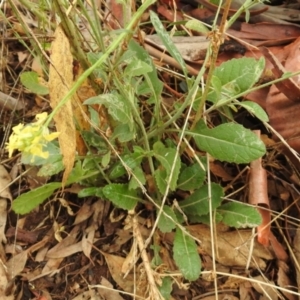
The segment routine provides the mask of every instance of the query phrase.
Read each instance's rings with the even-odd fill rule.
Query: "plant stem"
[[[196,114],[193,122],[190,129],[193,130],[198,122],[202,117],[203,110],[207,96],[209,92],[211,79],[215,68],[218,55],[220,46],[224,41],[224,36],[226,28],[226,24],[229,11],[231,2],[231,0],[226,0],[222,18],[219,29],[216,28],[216,26],[213,26],[214,29],[211,32],[209,36],[211,37],[211,49],[207,50],[212,52],[207,54],[211,54],[210,61],[210,65],[208,73],[206,80],[206,84],[200,102],[199,108]],[[216,23],[217,16],[215,20]],[[220,5],[219,8],[220,10]]]
[[[98,68],[108,59],[110,54],[115,50],[127,39],[133,35],[133,31],[135,28],[145,10],[152,4],[156,1],[154,0],[146,0],[139,8],[135,14],[133,15],[131,20],[127,27],[120,34],[110,45],[97,62],[85,71],[78,79],[74,84],[69,91],[63,98],[60,102],[53,110],[49,116],[47,120],[46,125],[48,126],[56,113],[72,96],[77,90],[84,82],[89,75],[97,68]]]

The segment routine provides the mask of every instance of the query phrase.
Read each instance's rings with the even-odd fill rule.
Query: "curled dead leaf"
[[[50,65],[49,76],[49,86],[50,104],[53,109],[57,107],[61,100],[65,97],[73,83],[73,58],[71,51],[70,44],[62,28],[58,26],[54,34],[55,38],[51,47],[51,58],[52,64]],[[73,113],[71,99],[64,104],[57,112],[54,117],[55,124],[58,132],[62,133],[58,136],[60,147],[60,149],[63,156],[63,162],[65,169],[63,177],[62,184],[64,186],[73,167],[75,159],[76,149],[76,131],[73,117]]]

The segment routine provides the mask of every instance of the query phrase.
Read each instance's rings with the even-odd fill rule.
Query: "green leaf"
[[[123,161],[127,166],[129,168],[132,170],[133,169],[140,165],[143,158],[143,154],[139,152],[133,152],[135,153],[127,154],[126,154],[122,156],[121,157]],[[109,173],[109,178],[113,180],[118,178],[128,173],[127,172],[121,161],[117,161],[112,167]]]
[[[75,182],[79,182],[87,178],[89,178],[94,176],[97,174],[98,176],[99,171],[89,170],[85,170],[83,167],[83,163],[82,165],[81,161],[77,161],[74,166],[68,179],[67,184],[70,184]]]
[[[255,227],[261,224],[262,221],[260,213],[253,207],[246,205],[242,203],[233,202],[229,202],[219,207],[217,210],[223,217],[223,222],[229,226],[237,228]]]
[[[219,77],[213,75],[211,81],[211,90],[208,95],[207,100],[214,103],[218,102],[221,97],[222,87],[222,83]]]
[[[78,197],[81,198],[85,197],[94,196],[96,195],[99,188],[97,187],[88,187],[83,189],[78,192]]]
[[[114,129],[113,134],[111,137],[112,140],[117,139],[120,143],[124,143],[130,141],[134,139],[136,134],[135,129],[134,127],[130,128],[128,124],[119,124],[121,125],[117,125]]]
[[[232,95],[236,95],[246,91],[254,85],[259,79],[264,69],[265,65],[265,61],[263,57],[258,60],[252,58],[246,57],[236,59],[232,59],[223,63],[219,66],[215,68],[213,75],[217,77],[221,80],[222,86],[222,90],[226,91]]]
[[[49,154],[48,158],[43,158],[39,156],[33,155],[29,153],[24,152],[22,153],[21,162],[24,164],[39,166],[43,166],[43,165],[55,163],[59,161],[62,161],[62,155],[58,144],[56,141],[53,141],[49,142],[43,146],[43,152],[48,152]]]
[[[206,34],[210,32],[209,30],[203,23],[196,19],[192,19],[192,20],[187,21],[185,25],[186,28],[202,33]]]
[[[163,262],[160,256],[160,252],[161,248],[159,245],[155,244],[154,245],[150,245],[150,249],[153,250],[153,258],[151,262],[151,266],[155,268],[158,266],[160,266]]]
[[[170,190],[173,191],[176,189],[178,177],[179,175],[181,164],[178,154],[176,159],[175,161],[176,153],[176,149],[172,148],[167,148],[160,142],[156,142],[153,147],[153,151],[155,158],[159,161],[166,172],[165,174],[160,171],[164,170],[161,167],[157,174],[158,175],[167,182],[171,176],[170,186]],[[175,165],[173,170],[172,172],[172,167],[174,163]]]
[[[101,164],[103,168],[105,168],[109,165],[111,157],[111,151],[108,151],[107,153],[102,156],[101,160]]]
[[[137,58],[145,62],[151,66],[152,70],[151,72],[147,73],[147,77],[150,79],[144,82],[153,91],[153,95],[157,98],[161,97],[162,90],[163,86],[163,83],[159,80],[156,69],[154,65],[153,61],[150,57],[147,51],[136,42],[135,40],[131,39],[128,46],[130,50],[134,51]]]
[[[158,288],[163,298],[163,299],[168,300],[172,299],[171,298],[172,287],[173,283],[173,279],[170,277],[165,277],[163,278],[162,279],[162,283]]]
[[[41,95],[45,95],[49,94],[49,88],[44,85],[40,84],[38,74],[35,72],[23,72],[20,76],[21,83],[31,92],[34,93]]]
[[[124,75],[122,76],[126,76],[130,78],[130,77],[139,76],[143,75],[152,71],[152,67],[146,63],[140,60],[135,57],[133,57],[130,62],[127,66],[124,71]]]
[[[159,190],[159,191],[162,195],[165,194],[167,186],[167,173],[165,169],[160,168],[160,169],[155,170],[154,175],[156,184]]]
[[[179,189],[186,191],[190,191],[201,187],[206,176],[206,170],[203,168],[197,163],[187,167],[182,170],[179,176],[177,187]]]
[[[102,157],[98,155],[94,155],[89,153],[87,153],[87,156],[83,159],[82,164],[82,168],[85,172],[89,172],[90,170],[94,170],[98,168],[99,168],[99,164],[101,163]]]
[[[243,107],[252,115],[253,115],[259,119],[264,122],[269,122],[269,118],[267,114],[263,108],[258,104],[254,102],[250,101],[244,101],[237,104]]]
[[[17,213],[22,214],[29,213],[33,209],[46,200],[54,191],[62,186],[62,182],[55,182],[49,183],[44,185],[26,193],[21,195],[15,199],[12,205],[13,210]],[[83,170],[81,162],[78,161],[75,165],[70,175],[66,184],[67,185],[92,177],[96,175],[100,176],[99,175],[99,171],[91,171],[90,169],[88,174],[85,174],[85,171]]]
[[[48,162],[42,165],[42,166],[39,170],[37,175],[39,176],[46,177],[55,175],[64,170],[65,167],[64,166],[62,160],[57,160],[59,161],[52,162]]]
[[[103,189],[103,193],[106,198],[119,207],[123,209],[129,210],[134,208],[134,207],[138,202],[140,198],[137,195],[136,191],[134,190],[129,190],[128,184],[108,184],[110,185],[106,185]]]
[[[108,109],[108,113],[112,116],[113,119],[120,122],[124,124],[128,124],[131,129],[133,122],[133,118],[131,113],[131,109],[130,107],[125,100],[126,99],[122,99],[122,96],[116,93],[111,93],[107,94],[104,94],[89,98],[83,103],[87,105],[98,104],[102,104]]]
[[[159,220],[158,224],[158,228],[164,233],[169,232],[171,232],[176,226],[174,222],[177,222],[177,219],[175,214],[171,207],[167,206],[164,206],[163,208],[163,212],[171,217],[174,221],[172,221],[162,213]]]
[[[107,80],[107,71],[104,64],[102,64],[101,67],[97,67],[93,72],[95,76],[97,79],[101,79],[104,82],[108,81]],[[101,52],[91,52],[87,53],[87,58],[90,63],[90,65],[95,65],[99,59],[103,56],[103,53]]]
[[[95,133],[90,131],[82,131],[81,134],[87,145],[94,147],[98,150],[99,153],[105,153],[107,152],[109,148],[107,143],[103,137],[98,134]]]
[[[42,203],[49,197],[52,195],[55,190],[61,187],[61,183],[59,182],[53,182],[44,185],[21,195],[14,200],[12,204],[12,209],[18,214],[24,214],[28,213]]]
[[[201,223],[205,224],[210,225],[210,215],[208,214],[204,215],[200,215],[202,216],[196,215],[189,215],[188,219],[190,223],[194,223],[197,224]],[[216,211],[214,215],[213,223],[218,223],[222,221],[222,215]]]
[[[146,183],[146,179],[143,171],[141,167],[139,166],[138,166],[132,170],[132,172],[137,178],[142,185],[145,185]],[[140,185],[136,179],[132,176],[129,183],[129,187],[130,191],[132,188],[133,190],[139,188],[140,186]]]
[[[208,191],[209,185],[205,185],[201,187],[201,188],[197,190],[191,195],[184,200],[179,203],[180,206],[183,211],[188,215],[205,215],[209,213],[209,196]],[[221,186],[215,183],[211,183],[211,199],[212,205],[211,205],[213,210],[215,209],[221,204],[223,195],[223,190]]]
[[[191,281],[196,280],[199,278],[201,271],[201,262],[200,257],[197,250],[197,246],[194,240],[183,232],[177,227],[175,235],[173,249],[173,256],[176,264],[179,268],[183,275],[186,279]]]
[[[202,150],[207,152],[216,159],[223,161],[238,163],[248,163],[264,155],[266,151],[264,143],[251,131],[238,124],[230,123],[222,124],[212,129],[200,129],[196,128],[193,134],[197,146]]]
[[[151,21],[158,35],[162,41],[167,50],[171,55],[180,65],[186,77],[187,77],[187,73],[188,74],[186,65],[180,53],[174,44],[169,35],[165,30],[165,29],[157,15],[152,11],[150,11],[150,15]]]

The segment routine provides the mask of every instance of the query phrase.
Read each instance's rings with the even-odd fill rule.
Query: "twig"
[[[158,289],[156,285],[155,280],[153,275],[153,271],[150,265],[149,259],[145,249],[145,247],[142,235],[140,231],[136,214],[134,212],[130,212],[132,215],[132,219],[133,233],[136,239],[141,255],[147,276],[148,281],[150,288],[149,294],[150,298],[150,299],[157,300],[163,300],[163,298]]]
[[[8,95],[7,95],[4,93],[0,92],[0,106],[4,108],[12,111],[16,110],[20,110],[24,109],[24,104],[17,99]]]

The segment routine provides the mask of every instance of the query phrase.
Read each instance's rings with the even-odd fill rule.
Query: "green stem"
[[[192,87],[189,92],[184,102],[181,107],[177,110],[173,116],[164,123],[163,124],[159,124],[159,127],[148,133],[147,137],[150,138],[157,135],[161,132],[165,130],[168,126],[175,122],[176,120],[182,116],[182,114],[191,102],[191,100],[194,96],[196,91],[196,89],[198,89],[200,82],[206,70],[206,66],[209,60],[210,59],[209,54],[207,54],[204,62],[194,82]]]
[[[261,2],[262,1],[257,0],[253,1],[254,0],[246,0],[245,2],[228,21],[226,24],[226,29],[230,28],[235,21],[242,15],[240,14],[246,13],[249,9],[253,7],[257,4]],[[247,19],[246,21],[248,22]]]
[[[96,69],[100,67],[109,57],[109,55],[123,43],[127,39],[133,35],[133,31],[140,19],[145,10],[152,4],[156,1],[154,0],[146,0],[139,8],[135,14],[133,15],[131,20],[127,27],[122,31],[118,37],[114,40],[103,54],[96,63],[86,70],[78,79],[74,84],[69,91],[63,98],[60,102],[53,110],[47,119],[46,126],[48,126],[56,113],[74,94],[77,90],[84,82],[89,75]]]

